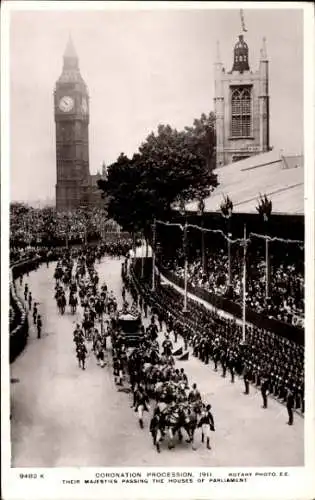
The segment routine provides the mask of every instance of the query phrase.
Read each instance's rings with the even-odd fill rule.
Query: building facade
[[[234,58],[232,71],[226,72],[220,57],[219,43],[217,47],[217,58],[215,64],[215,95],[214,102],[216,118],[216,166],[220,167],[270,150],[269,137],[269,64],[267,56],[265,38],[261,51],[258,71],[254,72],[250,70],[248,46],[241,34],[234,48]]]
[[[87,207],[101,202],[101,196],[89,168],[89,96],[87,87],[80,73],[78,57],[71,39],[69,39],[63,58],[63,67],[61,75],[56,83],[54,94],[54,112],[56,128],[56,166],[57,172],[56,195],[56,205],[57,211],[71,211],[81,207]]]

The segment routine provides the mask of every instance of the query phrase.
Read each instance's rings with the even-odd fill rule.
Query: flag
[[[244,32],[247,32],[247,30],[245,26],[245,22],[244,17],[243,9],[241,9],[240,12],[241,19],[242,29]]]

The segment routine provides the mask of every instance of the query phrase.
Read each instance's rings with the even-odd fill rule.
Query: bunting
[[[280,237],[271,237],[267,235],[259,234],[251,231],[246,239],[246,243],[250,242],[251,238],[258,238],[266,240],[270,242],[278,242],[286,244],[296,244],[304,247],[304,241],[300,240],[279,238]],[[207,233],[205,232],[216,234],[221,234],[223,238],[231,244],[240,243],[244,243],[244,238],[230,239],[221,229],[210,229],[202,227],[192,224],[187,224],[186,227],[187,229],[191,228]],[[166,221],[156,220],[156,224],[160,224],[165,226],[174,227],[179,227],[183,232],[186,226],[179,223],[164,222]]]

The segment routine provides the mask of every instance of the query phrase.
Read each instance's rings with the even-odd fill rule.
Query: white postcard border
[[[315,496],[315,489],[313,476],[315,468],[315,448],[314,429],[315,425],[314,402],[314,357],[315,353],[314,332],[314,139],[314,14],[311,3],[288,2],[284,3],[272,2],[215,2],[211,3],[193,2],[18,2],[8,2],[2,6],[1,27],[1,138],[2,152],[1,213],[2,241],[1,250],[2,332],[1,341],[2,353],[1,374],[2,404],[1,408],[2,438],[2,495],[5,500],[35,499],[77,499],[108,498],[112,499],[137,498],[182,498],[214,499],[219,498],[260,499],[310,499]],[[124,468],[118,469],[106,468],[22,468],[10,468],[10,436],[9,409],[10,374],[8,361],[9,337],[3,333],[8,330],[8,311],[9,253],[8,249],[9,233],[9,202],[10,130],[9,115],[10,111],[9,96],[9,16],[11,11],[22,10],[69,10],[128,9],[170,9],[181,8],[238,9],[242,7],[249,9],[287,9],[300,8],[304,10],[304,125],[305,155],[305,186],[306,270],[305,274],[306,286],[306,315],[308,319],[306,326],[306,386],[307,390],[305,420],[305,466],[286,468],[221,468],[197,469]],[[140,471],[144,479],[149,472],[192,472],[197,475],[194,483],[167,483],[133,484],[123,483],[113,487],[100,484],[84,484],[84,480],[95,479],[97,474],[112,471],[122,473],[133,471]],[[211,471],[214,477],[225,478],[232,472],[252,472],[255,476],[245,483],[198,482],[197,477],[201,471]],[[37,479],[20,479],[20,474],[37,474]],[[80,480],[81,484],[63,484],[64,480]],[[276,476],[256,476],[255,473],[276,473]],[[246,446],[246,436],[244,436],[244,446]]]

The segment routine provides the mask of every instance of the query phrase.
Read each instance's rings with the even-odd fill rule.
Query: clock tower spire
[[[79,70],[79,60],[71,37],[70,36],[63,57],[63,65],[62,72],[56,83],[54,94],[54,111],[56,127],[56,163],[57,173],[56,196],[56,207],[58,211],[70,211],[89,203],[89,187],[90,183],[88,127],[89,123],[89,99],[88,90]]]

